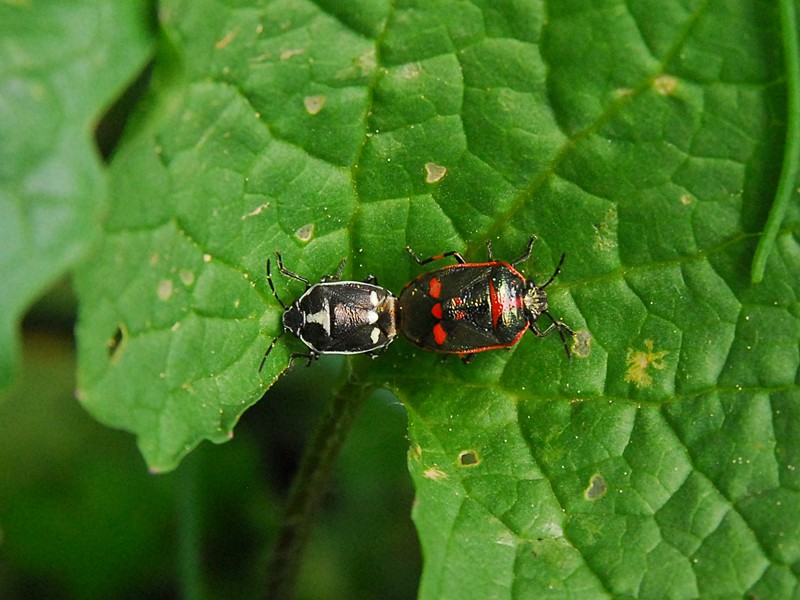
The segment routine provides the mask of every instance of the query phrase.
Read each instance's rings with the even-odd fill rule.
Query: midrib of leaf
[[[600,130],[602,126],[610,121],[621,112],[624,107],[647,91],[651,90],[654,81],[666,71],[668,66],[677,55],[699,20],[705,12],[711,0],[703,0],[695,9],[676,37],[672,46],[666,53],[657,72],[645,78],[628,93],[619,96],[609,104],[607,109],[592,122],[584,128],[567,137],[562,147],[558,149],[552,161],[539,172],[528,185],[522,188],[507,211],[499,215],[494,226],[487,231],[486,238],[492,239],[500,235],[509,222],[514,222],[515,216],[519,214],[542,187],[555,173],[558,167],[566,158],[574,147]],[[546,2],[544,6],[546,11],[548,5]]]

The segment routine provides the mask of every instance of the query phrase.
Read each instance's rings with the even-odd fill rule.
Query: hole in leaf
[[[591,477],[589,485],[584,492],[584,497],[588,500],[596,500],[605,496],[607,489],[607,485],[602,475],[596,473]]]
[[[478,465],[480,461],[477,454],[474,450],[463,450],[459,455],[459,462],[460,466],[465,467],[469,467]]]
[[[107,342],[107,346],[109,357],[113,359],[117,358],[121,351],[127,336],[124,330],[124,325],[120,325],[115,330],[113,335]]]

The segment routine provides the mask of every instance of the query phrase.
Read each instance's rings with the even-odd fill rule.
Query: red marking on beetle
[[[454,317],[456,320],[460,320],[465,318],[466,316],[466,312],[462,311],[457,311],[459,312],[456,312]]]
[[[491,310],[493,328],[497,330],[497,321],[504,312],[509,311],[515,308],[521,308],[523,304],[521,297],[513,296],[505,296],[501,297],[497,292],[494,286],[494,283],[490,278],[489,283]]]
[[[439,298],[441,291],[441,283],[438,278],[432,277],[429,282],[429,292],[431,297],[435,298]]]
[[[490,298],[491,308],[491,312],[493,327],[495,330],[497,327],[497,322],[503,309],[502,304],[495,289],[493,281],[490,278],[489,283]]]
[[[447,334],[443,327],[442,327],[441,323],[436,323],[433,328],[434,340],[438,345],[442,345],[445,341]]]
[[[442,319],[443,315],[442,307],[440,303],[437,303],[432,307],[431,312],[434,317],[438,319]]]

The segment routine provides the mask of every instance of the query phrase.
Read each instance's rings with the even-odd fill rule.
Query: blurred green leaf
[[[798,584],[798,410],[800,221],[796,194],[761,285],[749,283],[749,265],[775,189],[784,143],[785,89],[778,37],[779,21],[774,3],[640,1],[626,3],[406,2],[218,3],[163,2],[160,15],[167,40],[157,63],[152,92],[112,166],[112,207],[98,259],[83,267],[77,280],[81,302],[79,396],[102,422],[134,432],[151,469],[171,469],[202,440],[225,441],[244,410],[257,400],[302,344],[286,335],[274,349],[259,381],[258,362],[280,327],[281,309],[266,287],[263,264],[277,247],[291,269],[315,281],[349,257],[349,277],[375,275],[394,292],[421,270],[402,251],[407,244],[424,256],[455,249],[479,261],[489,239],[498,258],[516,258],[533,232],[541,239],[523,271],[532,278],[549,277],[562,251],[568,253],[564,272],[551,287],[551,311],[579,332],[569,364],[556,340],[525,337],[512,351],[480,354],[470,367],[416,350],[400,339],[378,360],[350,358],[354,380],[392,389],[409,408],[410,468],[418,491],[414,514],[426,559],[420,594],[424,598],[790,596]],[[302,286],[277,280],[283,301],[298,297]]]
[[[0,386],[9,384],[17,358],[17,329],[19,320],[33,300],[60,279],[100,234],[100,216],[106,201],[106,179],[92,139],[94,128],[103,112],[143,66],[152,50],[150,3],[143,0],[128,0],[110,3],[96,0],[72,0],[65,2],[34,1],[12,2],[0,5],[0,140],[0,274],[4,283],[0,292]]]

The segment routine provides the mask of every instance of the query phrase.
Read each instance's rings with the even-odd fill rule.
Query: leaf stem
[[[334,464],[367,395],[366,388],[356,381],[351,373],[346,383],[335,396],[329,413],[324,416],[305,451],[298,473],[294,479],[282,525],[267,569],[266,597],[272,599],[288,599],[294,597],[294,588],[305,548],[309,539],[316,517],[327,490],[328,481]]]
[[[198,600],[203,597],[203,586],[201,572],[201,533],[198,500],[199,458],[196,454],[186,459],[178,471],[176,502],[178,510],[178,552],[180,591],[180,595],[183,600]]]
[[[798,33],[795,8],[795,0],[780,0],[779,4],[787,87],[787,120],[786,143],[781,174],[773,204],[767,219],[766,225],[755,252],[751,273],[751,282],[757,283],[763,280],[767,259],[775,244],[779,230],[784,218],[795,186],[800,165],[800,50],[798,46]]]

